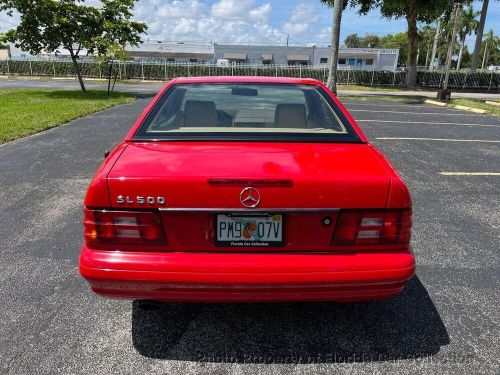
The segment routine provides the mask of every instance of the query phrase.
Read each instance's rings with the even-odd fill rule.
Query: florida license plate
[[[216,214],[216,245],[221,246],[256,246],[263,247],[283,245],[283,214],[260,214]]]

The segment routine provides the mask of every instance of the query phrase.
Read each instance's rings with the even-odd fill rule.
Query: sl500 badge
[[[118,204],[153,204],[164,205],[166,202],[165,198],[161,196],[153,197],[155,196],[135,196],[137,197],[125,196],[119,195],[116,200]]]

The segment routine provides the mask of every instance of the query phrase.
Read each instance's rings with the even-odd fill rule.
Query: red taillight
[[[411,210],[389,210],[385,211],[345,211],[340,213],[337,222],[336,229],[333,240],[333,245],[338,246],[361,245],[407,244],[410,242],[412,222],[411,219]]]
[[[89,244],[93,243],[112,244],[156,244],[165,242],[161,222],[159,216],[154,212],[132,211],[119,211],[93,210],[85,209],[84,214],[84,233],[85,241]]]

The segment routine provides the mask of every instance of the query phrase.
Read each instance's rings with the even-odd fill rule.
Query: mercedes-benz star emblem
[[[244,206],[248,208],[254,208],[258,206],[260,202],[261,198],[260,193],[257,189],[250,187],[246,187],[241,191],[240,196],[240,200],[243,206]]]

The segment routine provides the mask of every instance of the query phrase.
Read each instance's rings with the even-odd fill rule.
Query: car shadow
[[[162,304],[158,310],[146,311],[140,308],[138,301],[134,301],[132,312],[132,336],[134,346],[142,356],[161,359],[210,362],[253,363],[315,363],[381,361],[425,357],[433,355],[450,342],[447,331],[430,297],[418,277],[414,277],[400,296],[382,301],[348,304],[326,303],[200,304]]]

